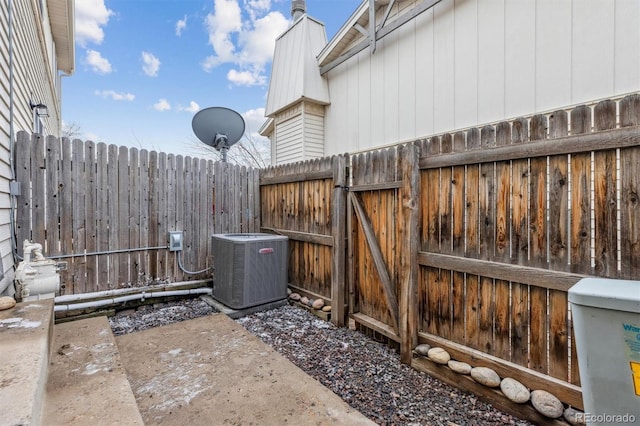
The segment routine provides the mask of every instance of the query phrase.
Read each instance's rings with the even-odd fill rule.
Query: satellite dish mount
[[[222,153],[222,162],[227,162],[227,153],[230,147],[241,139],[244,134],[245,128],[245,124],[244,120],[240,114],[230,109],[222,107],[210,107],[199,111],[193,118],[192,123],[192,128],[198,139],[207,145],[211,146]]]

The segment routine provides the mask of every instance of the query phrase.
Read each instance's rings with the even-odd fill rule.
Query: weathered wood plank
[[[86,245],[85,210],[85,195],[84,188],[85,180],[84,145],[82,141],[75,139],[72,144],[72,184],[73,202],[72,215],[73,254],[80,254],[85,252]],[[73,263],[73,271],[74,293],[83,293],[87,291],[86,282],[86,257],[75,257]],[[37,223],[36,218],[34,215],[34,223]]]
[[[140,196],[139,208],[140,226],[139,239],[141,247],[149,246],[149,219],[149,207],[150,203],[149,194],[149,151],[142,149],[139,153],[139,168],[136,172],[139,174]],[[138,280],[147,283],[151,282],[152,278],[149,271],[149,251],[144,251],[139,253],[139,261],[140,265],[139,270]],[[183,193],[179,189],[178,194]]]
[[[400,256],[398,280],[400,298],[399,311],[399,327],[401,342],[401,362],[411,364],[412,350],[417,345],[418,327],[417,321],[418,315],[417,292],[418,268],[417,257],[419,246],[420,198],[418,159],[419,152],[418,148],[412,145],[404,145],[398,156],[401,160],[401,173],[404,184],[400,192],[400,200],[402,208],[401,221],[404,225],[400,231],[399,252],[404,254]]]
[[[95,143],[91,141],[87,141],[84,145],[85,150],[84,154],[85,166],[85,179],[84,183],[85,203],[84,212],[85,216],[86,236],[86,242],[85,246],[87,253],[96,252],[97,248],[97,231],[96,227],[97,205],[97,200],[96,169],[95,165],[96,157],[96,147]],[[97,267],[97,257],[91,256],[86,259],[86,281],[85,285],[86,291],[96,291],[98,286]],[[53,176],[49,185],[54,184]],[[54,188],[49,189],[54,191]]]
[[[427,169],[474,164],[482,162],[502,161],[538,157],[550,155],[561,155],[597,151],[636,146],[640,144],[640,129],[637,125],[630,127],[581,135],[573,135],[551,140],[543,140],[531,137],[532,142],[516,146],[511,145],[460,153],[441,154],[436,156],[428,156],[420,158],[420,169]]]
[[[128,147],[120,146],[118,154],[118,164],[117,173],[119,185],[118,188],[119,199],[118,206],[118,249],[124,249],[131,248],[129,238],[129,192],[124,186],[129,180],[129,170]],[[119,287],[127,287],[131,282],[129,275],[129,253],[121,253],[118,256],[119,267],[118,282]]]
[[[59,189],[58,180],[60,153],[60,145],[58,139],[52,136],[48,136],[45,141],[46,145],[45,157],[47,190],[46,193],[46,203],[47,207],[46,214],[46,222],[45,226],[46,232],[46,240],[42,242],[45,251],[45,255],[55,255],[59,254],[60,233],[59,232]]]
[[[105,251],[109,250],[109,195],[110,191],[108,174],[109,176],[108,150],[106,143],[98,143],[97,148],[96,164],[97,170],[97,228],[98,238],[97,247],[98,251]],[[106,290],[110,288],[109,265],[108,256],[102,255],[98,257],[98,281],[96,291]],[[63,156],[63,170],[64,168],[64,154]],[[61,216],[63,216],[61,208]]]
[[[390,313],[393,329],[398,331],[398,303],[394,287],[390,277],[389,272],[385,263],[368,216],[361,204],[356,194],[351,193],[349,198],[354,207],[354,211],[358,219],[358,222],[365,236],[367,244],[372,256],[375,267],[383,289],[386,302]]]
[[[347,157],[343,156],[332,157],[332,165],[333,175],[332,180],[334,189],[333,190],[331,206],[331,232],[333,241],[333,245],[331,253],[331,305],[335,308],[332,313],[331,319],[334,324],[339,327],[344,326],[346,322],[345,313],[346,265],[345,261],[346,251],[346,235],[347,237],[346,218],[347,192],[345,191],[347,184],[346,168],[347,166]]]
[[[598,276],[611,277],[618,277],[618,246],[617,227],[619,226],[617,214],[617,195],[616,182],[617,164],[615,149],[611,149],[594,153],[594,198],[595,232],[595,271]],[[602,101],[594,107],[594,127],[597,132],[616,128],[616,106],[614,101]]]
[[[591,153],[575,154],[571,156],[571,205],[570,254],[571,272],[588,274],[592,273],[591,262],[591,192],[592,188],[591,181]],[[572,134],[578,134],[587,132],[591,130],[591,110],[585,106],[574,108],[571,113],[571,124]]]
[[[455,256],[441,254],[421,251],[418,255],[418,261],[420,265],[458,271],[472,274],[488,276],[507,281],[517,282],[545,289],[550,289],[567,291],[573,285],[583,278],[588,277],[584,275],[525,266],[515,265],[469,258],[462,258]]]
[[[71,160],[71,141],[65,137],[62,141],[62,150],[60,180],[61,185],[60,198],[60,215],[61,253],[72,253],[73,247],[72,240],[73,236],[72,211],[73,211],[72,200],[73,195],[71,181],[72,181]],[[71,259],[65,259],[68,263],[68,269],[61,272],[61,287],[65,287],[65,294],[74,294],[72,275],[69,267],[73,263]],[[21,251],[22,240],[18,238],[18,250]],[[18,216],[20,216],[20,210],[18,210]],[[106,205],[105,207],[105,215],[106,213]]]
[[[567,155],[556,155],[548,158],[549,170],[548,240],[549,248],[548,258],[550,267],[557,270],[568,270],[569,257],[568,226],[568,159]],[[568,130],[568,119],[566,111],[556,111],[550,117],[550,138],[556,138],[567,135]]]
[[[640,163],[640,146],[620,150],[621,202],[621,217],[620,224],[623,231],[620,256],[621,270],[621,277],[636,280],[640,279],[640,175],[637,170]],[[620,104],[621,126],[631,126],[640,124],[640,97],[636,94],[624,98]]]
[[[511,307],[510,311],[511,319],[511,361],[519,365],[526,367],[528,366],[529,350],[528,340],[529,322],[529,301],[528,286],[520,283],[512,283]]]
[[[129,154],[130,154],[129,163],[130,170],[129,177],[130,196],[129,209],[129,230],[130,232],[129,241],[131,248],[138,247],[144,247],[140,242],[140,182],[139,159],[139,151],[135,148],[131,148]],[[137,285],[140,283],[145,284],[141,279],[140,262],[140,253],[135,252],[130,253],[129,274],[132,284]]]
[[[18,254],[23,257],[23,244],[24,240],[31,240],[31,217],[33,198],[30,197],[29,190],[31,179],[31,136],[27,132],[19,131],[16,137],[16,179],[20,184],[21,192],[17,199],[16,232]],[[66,291],[73,292],[72,282],[69,282]],[[70,229],[71,225],[66,219],[64,222],[66,228]],[[68,191],[71,191],[71,185],[68,185]],[[66,218],[72,218],[69,213]],[[70,194],[66,199],[71,199]],[[70,163],[70,156],[67,158]]]
[[[569,333],[568,324],[568,294],[564,291],[550,290],[548,295],[549,307],[549,375],[569,382],[569,360],[568,337]]]
[[[46,246],[45,240],[46,240],[45,230],[46,222],[45,210],[46,198],[46,185],[45,139],[42,135],[36,134],[33,141],[31,159],[31,177],[32,183],[31,188],[32,196],[34,200],[32,204],[32,215],[31,236],[32,241],[36,243],[40,243]]]

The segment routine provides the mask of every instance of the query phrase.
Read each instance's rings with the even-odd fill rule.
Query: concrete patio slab
[[[107,318],[103,316],[55,325],[49,373],[43,408],[42,424],[66,426],[81,425],[144,425],[120,358],[116,344]]]
[[[197,425],[371,425],[375,424],[352,408],[341,399],[224,314],[215,314],[209,316],[116,337],[118,348],[145,424],[180,425],[188,424]]]
[[[33,302],[19,303],[11,309],[0,311],[0,424],[19,425],[40,424],[42,409],[42,399],[46,385],[53,319],[53,299]]]

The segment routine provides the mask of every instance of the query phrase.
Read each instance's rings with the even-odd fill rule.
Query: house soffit
[[[75,31],[74,24],[74,0],[56,0],[47,2],[47,9],[53,37],[56,47],[56,57],[58,69],[68,74],[73,74],[75,67],[75,44],[74,35]]]
[[[430,9],[442,0],[377,0],[373,2],[365,0],[327,45],[318,56],[318,61],[322,75],[334,68],[366,48],[370,48],[371,54],[375,53],[377,41],[425,11]]]

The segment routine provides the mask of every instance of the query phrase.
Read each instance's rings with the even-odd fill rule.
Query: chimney
[[[299,18],[304,14],[306,13],[306,4],[305,0],[292,0],[291,13],[293,21],[295,21]]]

